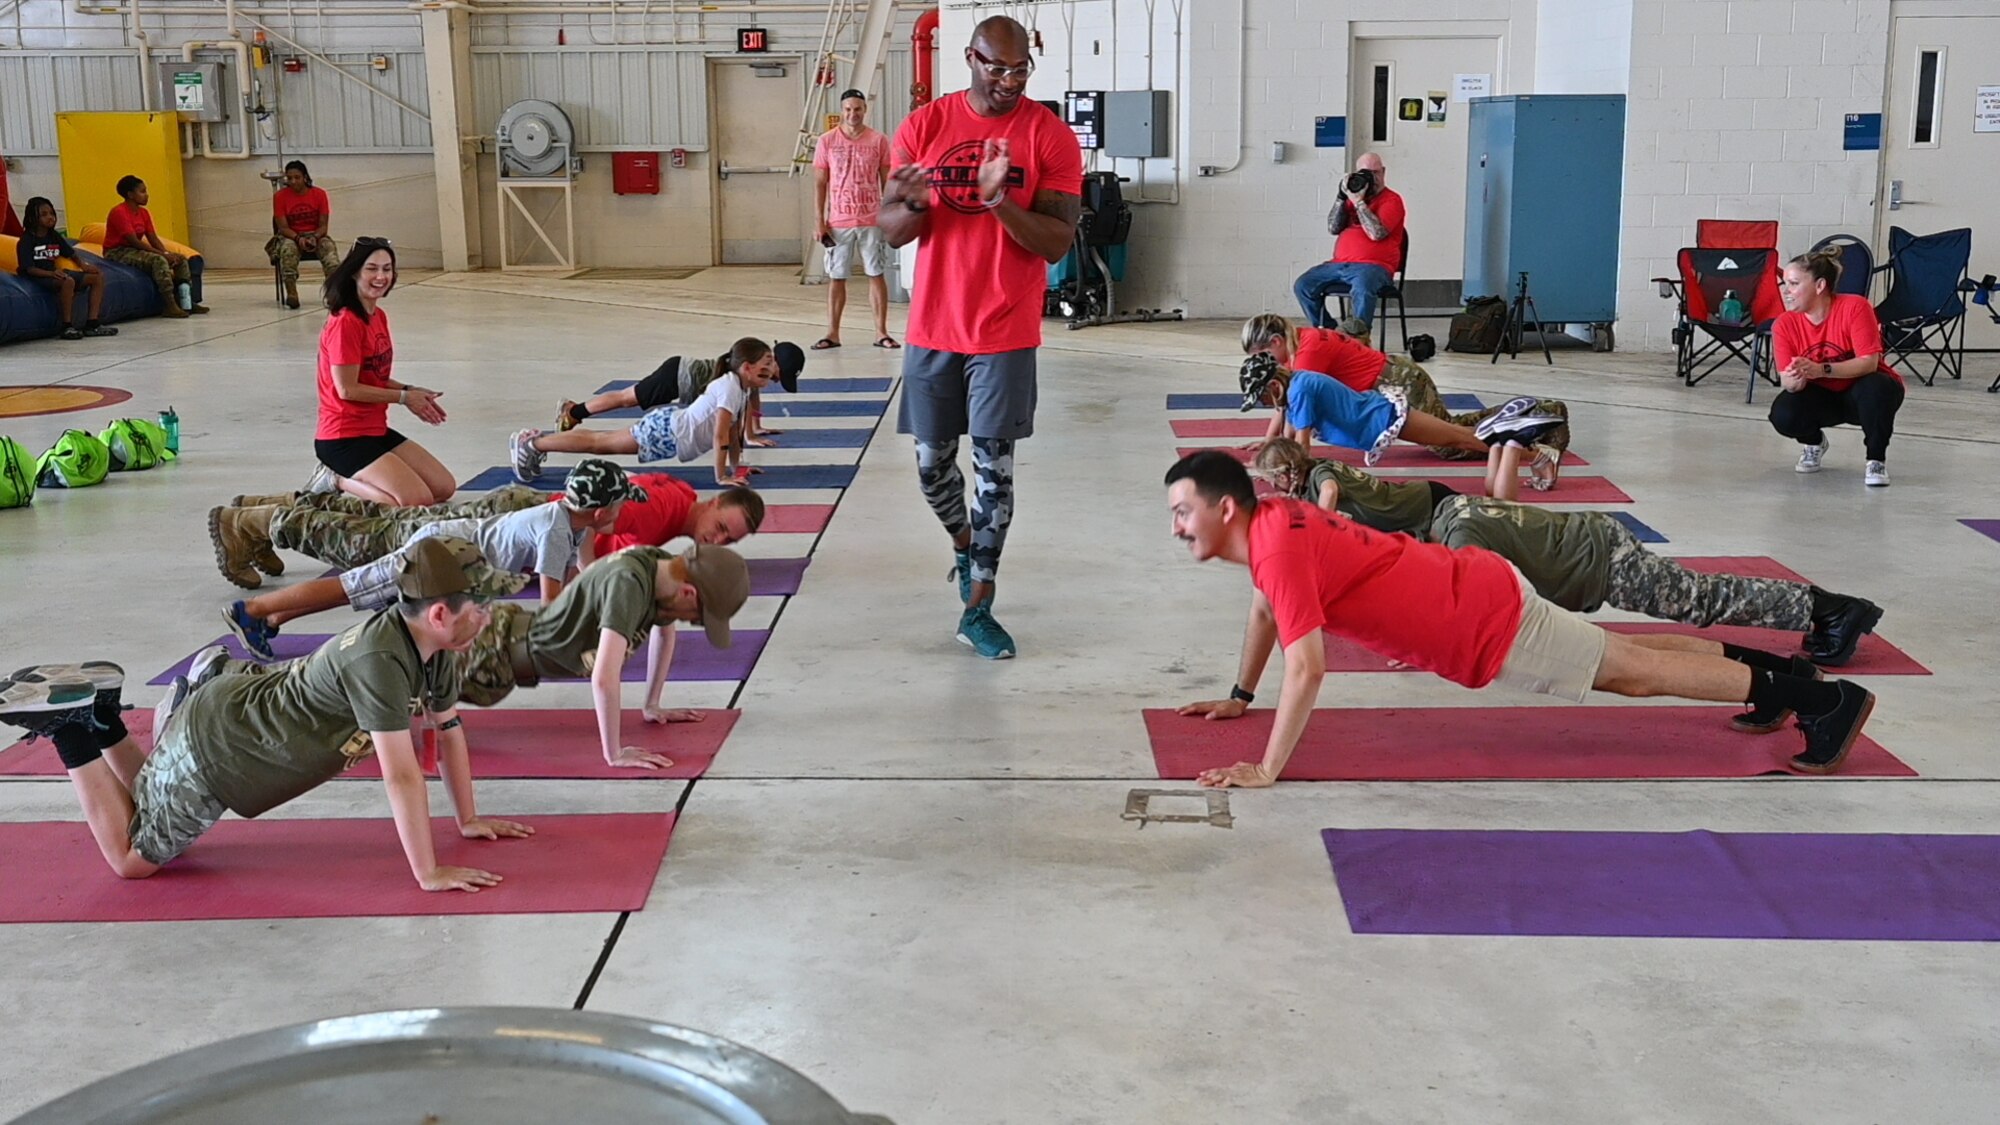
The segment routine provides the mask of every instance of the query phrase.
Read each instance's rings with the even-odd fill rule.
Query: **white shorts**
[[[835,244],[825,249],[825,275],[828,280],[845,280],[850,276],[855,257],[858,253],[863,271],[868,277],[881,277],[887,272],[889,258],[889,248],[878,227],[872,226],[833,228],[830,232]]]
[[[1532,693],[1548,695],[1581,704],[1591,689],[1604,659],[1607,644],[1605,630],[1577,614],[1557,606],[1541,597],[1518,569],[1514,568],[1522,593],[1522,613],[1517,635],[1494,682]]]

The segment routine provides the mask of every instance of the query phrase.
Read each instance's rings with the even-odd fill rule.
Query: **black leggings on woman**
[[[1769,418],[1776,431],[1805,445],[1817,445],[1824,440],[1823,428],[1847,423],[1862,427],[1867,460],[1886,461],[1886,451],[1893,433],[1895,417],[1906,395],[1903,385],[1887,374],[1878,372],[1859,379],[1843,391],[1832,391],[1814,382],[1799,392],[1780,392],[1770,407]]]

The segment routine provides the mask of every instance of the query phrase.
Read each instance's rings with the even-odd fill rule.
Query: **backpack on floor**
[[[62,433],[55,444],[35,463],[36,484],[46,488],[81,488],[101,483],[110,470],[110,454],[104,442],[83,429],[69,429]]]
[[[1476,354],[1493,352],[1498,345],[1508,317],[1508,303],[1500,297],[1481,297],[1468,300],[1464,312],[1451,317],[1446,350]]]
[[[99,435],[110,454],[110,467],[113,472],[146,470],[173,459],[175,455],[167,449],[165,430],[155,422],[144,419],[125,418],[116,420]]]
[[[32,463],[25,448],[13,438],[0,435],[0,509],[28,506],[32,500],[36,484]]]

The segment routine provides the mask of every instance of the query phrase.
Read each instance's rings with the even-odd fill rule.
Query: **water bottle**
[[[1737,292],[1732,289],[1726,291],[1717,309],[1718,320],[1725,325],[1739,326],[1747,323],[1748,317],[1746,309]]]
[[[183,310],[190,310],[193,306],[190,284],[186,282],[181,282],[176,285],[176,297],[179,307]]]
[[[179,449],[179,417],[171,406],[170,406],[159,414],[159,424],[165,432],[167,449],[171,452],[178,453]]]

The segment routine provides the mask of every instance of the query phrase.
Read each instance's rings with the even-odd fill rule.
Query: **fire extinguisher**
[[[822,87],[830,87],[834,85],[836,80],[835,67],[831,59],[821,61],[815,77],[815,84]]]

